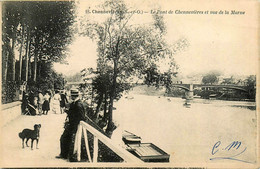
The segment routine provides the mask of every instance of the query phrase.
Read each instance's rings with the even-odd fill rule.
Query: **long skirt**
[[[60,113],[61,112],[60,107],[60,101],[58,100],[54,100],[53,103],[53,107],[52,108],[55,114],[56,113]]]
[[[42,110],[45,111],[49,111],[50,109],[50,105],[48,100],[45,100],[42,106]]]

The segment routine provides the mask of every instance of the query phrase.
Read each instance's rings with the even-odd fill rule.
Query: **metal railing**
[[[83,121],[82,120],[78,126],[77,132],[75,137],[74,152],[76,155],[77,153],[77,160],[80,161],[81,159],[81,147],[82,133],[83,133],[85,145],[86,146],[87,156],[90,162],[93,163],[97,163],[98,161],[98,149],[99,149],[98,145],[98,141],[100,141],[103,143],[113,151],[126,162],[143,163],[143,161],[133,155],[123,148],[116,144],[114,144],[112,140],[90,125]],[[88,141],[87,131],[94,135],[93,154],[93,159],[91,159],[90,150],[89,144]]]

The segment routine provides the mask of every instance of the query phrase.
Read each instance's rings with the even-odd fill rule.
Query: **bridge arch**
[[[194,85],[194,89],[199,88],[221,88],[232,89],[241,91],[246,92],[247,92],[249,91],[244,88],[240,86],[236,86],[222,85]]]
[[[175,87],[183,89],[186,91],[190,91],[190,88],[180,84],[178,85],[179,84],[175,84],[171,86],[174,87]]]

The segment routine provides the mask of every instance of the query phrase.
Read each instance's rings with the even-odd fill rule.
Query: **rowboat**
[[[141,141],[141,137],[138,136],[128,131],[124,130],[122,137],[122,141],[123,140],[125,144],[129,144],[140,143]]]
[[[145,162],[169,162],[170,155],[165,152],[161,149],[155,145],[151,143],[141,143],[141,137],[138,136],[126,130],[123,132],[122,139],[126,145],[127,146],[126,149],[128,151],[140,159]]]
[[[128,147],[127,150],[134,155],[142,160],[142,161],[147,162],[169,162],[170,155],[165,152],[161,149],[155,145],[151,143],[140,143],[136,144],[127,144]]]

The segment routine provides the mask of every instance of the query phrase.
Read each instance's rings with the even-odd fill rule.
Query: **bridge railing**
[[[103,143],[113,151],[126,162],[142,163],[144,162],[130,153],[129,152],[118,145],[114,143],[113,143],[111,139],[107,137],[96,129],[90,125],[83,121],[82,120],[78,126],[78,127],[75,139],[74,149],[74,153],[78,154],[77,155],[77,160],[80,161],[81,159],[81,143],[82,137],[83,135],[86,148],[88,158],[91,163],[97,163],[98,161],[98,149],[99,149],[98,145],[98,141],[100,141]],[[93,160],[91,157],[90,152],[90,148],[88,142],[88,140],[87,131],[94,135],[93,154]]]

